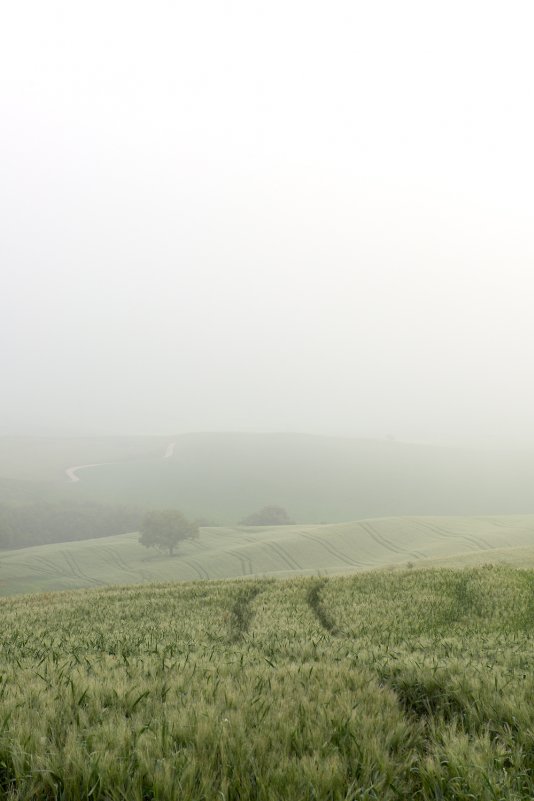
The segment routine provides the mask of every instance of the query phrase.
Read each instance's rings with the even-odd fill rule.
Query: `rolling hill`
[[[0,438],[0,501],[46,496],[150,507],[176,507],[191,517],[200,517],[216,525],[231,525],[262,506],[274,504],[286,507],[292,519],[309,523],[331,523],[364,518],[415,515],[505,515],[534,513],[534,455],[529,452],[495,452],[457,449],[387,441],[360,440],[293,434],[268,434],[209,433],[164,437],[143,437],[59,440]]]
[[[265,527],[209,527],[201,529],[199,540],[183,541],[175,558],[141,547],[136,533],[104,538],[55,544],[0,552],[0,595],[123,584],[234,578],[250,576],[282,576],[360,572],[377,568],[440,565],[453,566],[500,563],[522,566],[534,565],[534,515],[502,517],[425,517],[368,519],[342,524]]]

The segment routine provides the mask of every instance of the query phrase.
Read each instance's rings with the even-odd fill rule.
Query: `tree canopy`
[[[195,538],[198,534],[199,527],[196,521],[189,521],[180,511],[172,509],[150,511],[143,518],[140,529],[140,543],[146,547],[152,547],[168,551],[170,556],[174,555],[174,550],[181,540]]]
[[[241,525],[259,526],[280,525],[289,525],[293,523],[284,507],[274,506],[267,506],[254,513],[244,518],[240,522]]]

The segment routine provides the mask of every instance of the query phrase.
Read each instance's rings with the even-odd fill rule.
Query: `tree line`
[[[155,547],[168,552],[172,556],[180,541],[198,537],[199,527],[206,524],[203,519],[189,520],[177,509],[154,510],[147,512],[139,509],[101,504],[91,501],[71,501],[35,499],[20,503],[0,503],[0,549],[16,549],[30,546],[105,537],[137,531],[141,534],[140,543],[148,547]],[[260,526],[287,525],[293,523],[285,509],[275,506],[267,506],[242,519],[239,525]]]
[[[144,511],[119,506],[103,505],[93,502],[36,501],[25,504],[0,504],[0,549],[13,549],[45,544],[111,536],[139,530]]]

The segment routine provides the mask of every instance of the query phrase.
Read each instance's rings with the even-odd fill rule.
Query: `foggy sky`
[[[303,0],[162,2],[21,0],[3,5],[0,32],[0,105],[1,433],[77,434],[168,433],[214,430],[301,431],[436,442],[534,446],[533,312],[534,270],[534,106],[532,99],[534,9],[530,2],[307,2]]]

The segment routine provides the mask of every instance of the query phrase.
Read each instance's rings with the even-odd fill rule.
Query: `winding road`
[[[65,472],[71,482],[78,482],[81,480],[77,474],[78,470],[79,471],[87,468],[104,465],[109,463],[92,463],[76,466],[72,466],[66,469]]]
[[[65,473],[71,483],[75,483],[80,481],[80,477],[77,475],[79,471],[93,467],[101,466],[111,464],[120,464],[120,460],[116,462],[91,463],[68,467],[65,471]],[[171,441],[167,446],[162,458],[167,459],[172,457],[174,453],[176,443]]]
[[[169,443],[164,454],[163,458],[170,458],[173,456],[175,448],[176,443],[174,442],[170,442],[172,443]]]

